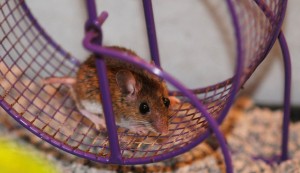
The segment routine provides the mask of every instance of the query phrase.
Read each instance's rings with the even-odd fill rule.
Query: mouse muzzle
[[[152,124],[154,128],[157,132],[158,133],[162,134],[163,135],[167,135],[169,131],[169,124],[168,120],[169,120],[167,116],[163,116],[159,115],[160,116],[162,117],[158,117],[154,119]]]

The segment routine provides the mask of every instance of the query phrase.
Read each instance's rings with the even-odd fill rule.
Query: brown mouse
[[[150,131],[162,134],[167,134],[168,132],[170,109],[170,104],[178,103],[180,101],[174,97],[169,97],[167,88],[165,83],[163,80],[141,68],[125,62],[107,57],[103,57],[106,64],[109,84],[112,102],[112,106],[115,117],[116,123],[118,126],[123,127],[140,134],[144,134]],[[99,85],[95,62],[96,56],[92,55],[80,65],[77,74],[75,78],[69,77],[51,77],[44,80],[44,84],[55,83],[63,83],[71,86],[71,94],[76,104],[77,109],[85,116],[95,123],[96,128],[106,127],[103,115],[102,102],[100,94]],[[133,51],[119,47],[107,47],[109,48],[123,52],[133,56],[138,57]]]

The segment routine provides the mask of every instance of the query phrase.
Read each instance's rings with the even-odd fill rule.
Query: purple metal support
[[[122,163],[122,158],[120,150],[119,142],[118,138],[117,129],[115,122],[114,113],[113,114],[112,104],[108,80],[107,78],[107,74],[106,65],[103,58],[101,54],[97,54],[96,65],[99,82],[100,89],[102,102],[104,113],[108,134],[110,151],[110,155],[109,162],[114,163]],[[90,30],[92,30],[96,29],[95,33],[97,34],[96,40],[94,40],[98,46],[100,46],[102,41],[102,37],[101,26],[98,22],[99,22],[97,15],[95,0],[86,0],[88,15],[88,19],[86,25],[86,31],[89,32],[93,32]]]
[[[97,27],[97,15],[98,17],[96,6],[95,0],[86,0],[86,5],[88,14],[88,18],[85,25],[85,31],[87,31],[92,28],[94,28],[99,29],[99,27]]]
[[[288,159],[288,138],[289,134],[290,112],[290,108],[291,86],[291,63],[289,51],[284,35],[280,28],[281,28],[282,22],[283,24],[284,15],[282,15],[278,24],[276,33],[273,38],[272,43],[269,47],[265,52],[265,57],[270,50],[275,42],[276,38],[278,38],[281,48],[283,58],[284,62],[285,83],[284,84],[284,109],[282,131],[281,152],[280,161],[284,161]],[[255,2],[264,13],[267,18],[271,21],[274,20],[274,14],[269,8],[264,1],[259,0],[255,0]],[[285,1],[283,10],[286,10],[287,2],[288,1]]]
[[[158,67],[161,67],[159,55],[159,52],[157,39],[155,25],[154,17],[153,12],[152,1],[150,0],[143,0],[144,13],[145,17],[146,24],[148,37],[148,41],[151,54],[151,58]]]
[[[282,133],[282,137],[281,156],[281,161],[284,161],[288,159],[288,147],[289,133],[290,113],[290,107],[291,87],[291,78],[292,74],[291,69],[291,61],[289,51],[284,35],[281,30],[278,37],[281,48],[282,53],[284,62],[285,77],[284,90],[284,113],[283,118]]]
[[[105,118],[107,129],[109,139],[109,143],[110,151],[111,154],[109,159],[111,163],[121,164],[123,162],[120,150],[119,142],[117,132],[117,128],[115,122],[114,114],[113,112],[109,86],[107,77],[106,68],[106,64],[105,64],[103,59],[101,58],[97,58],[96,63],[97,70],[97,74],[99,79],[99,83],[102,100],[106,100],[102,103],[103,106]]]

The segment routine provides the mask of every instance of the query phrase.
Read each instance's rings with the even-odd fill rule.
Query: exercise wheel
[[[62,85],[42,85],[41,80],[49,76],[75,76],[80,62],[72,55],[65,51],[44,31],[30,11],[25,0],[5,0],[0,3],[0,55],[1,59],[0,66],[1,77],[0,90],[0,104],[13,118],[33,133],[56,147],[75,155],[98,162],[118,164],[142,164],[156,162],[179,155],[200,143],[213,132],[219,141],[225,160],[227,172],[232,172],[231,159],[224,139],[218,128],[218,124],[222,122],[234,100],[237,93],[270,51],[277,37],[281,43],[286,66],[285,101],[285,113],[281,159],[286,160],[289,105],[290,81],[290,65],[288,51],[283,35],[280,31],[285,13],[287,0],[248,0],[244,1],[234,0],[226,0],[227,5],[235,35],[236,53],[236,62],[233,77],[210,86],[195,89],[191,90],[160,68],[160,61],[155,31],[155,26],[151,0],[143,0],[149,43],[152,58],[156,65],[135,59],[135,57],[105,48],[101,43],[102,36],[101,29],[101,24],[105,19],[105,13],[98,18],[94,0],[86,0],[88,19],[85,26],[86,35],[83,39],[83,44],[85,48],[93,53],[104,55],[127,62],[142,68],[161,78],[177,89],[169,93],[180,99],[181,103],[173,110],[174,114],[170,118],[169,134],[165,135],[154,134],[150,132],[146,135],[136,134],[115,125],[109,92],[104,61],[99,58],[96,62],[102,96],[104,112],[108,131],[98,131],[90,120],[80,115],[67,91],[69,89]]]

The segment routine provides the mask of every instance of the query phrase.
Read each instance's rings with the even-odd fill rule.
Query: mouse
[[[115,117],[116,125],[128,129],[134,133],[143,134],[149,133],[149,131],[156,133],[165,135],[168,134],[169,128],[169,121],[171,114],[171,106],[179,103],[181,101],[174,96],[169,96],[167,87],[165,81],[153,74],[139,67],[123,61],[105,56],[103,56],[107,69],[107,74],[110,91],[113,112]],[[96,72],[96,61],[97,55],[93,54],[78,66],[79,67],[75,77],[50,77],[44,78],[43,83],[46,84],[52,84],[56,83],[68,85],[70,89],[71,96],[75,102],[77,108],[81,114],[91,120],[95,125],[96,129],[106,128],[105,119],[104,121],[102,102],[97,73]],[[140,58],[135,52],[129,49],[117,46],[111,46],[106,48],[115,50],[135,57]]]

